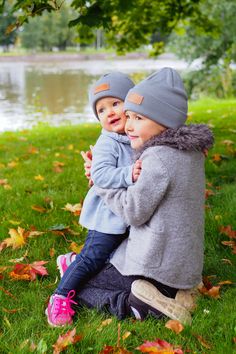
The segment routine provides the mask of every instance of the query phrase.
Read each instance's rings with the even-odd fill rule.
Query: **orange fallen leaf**
[[[53,161],[53,166],[56,167],[62,167],[66,164],[65,163],[58,161]]]
[[[236,231],[232,229],[232,226],[230,225],[226,225],[228,226],[221,226],[220,229],[220,233],[227,235],[228,237],[232,239],[235,238],[236,240]]]
[[[178,320],[169,320],[165,325],[165,327],[171,330],[177,334],[178,334],[183,331],[184,327]]]
[[[6,179],[0,179],[0,185],[4,185],[3,186],[7,184],[8,184],[8,180]]]
[[[14,249],[21,247],[25,244],[25,234],[24,236],[25,229],[18,227],[18,229],[10,229],[9,232],[10,238],[7,238],[1,242],[0,247],[0,253],[4,248],[8,247],[12,247]]]
[[[69,203],[67,203],[63,209],[62,207],[62,209],[70,212],[77,216],[80,215],[82,207],[81,203],[78,203],[73,205]]]
[[[212,161],[215,162],[219,162],[223,159],[222,158],[220,154],[214,154],[212,157]]]
[[[28,153],[33,154],[38,154],[39,152],[39,151],[36,147],[32,146],[31,145],[28,149]]]
[[[210,196],[215,195],[215,194],[212,190],[206,189],[205,190],[205,199],[206,199]]]
[[[199,292],[204,295],[206,295],[213,298],[217,299],[220,298],[220,293],[219,295],[220,287],[221,286],[213,286],[209,289],[208,290],[205,286],[201,286],[203,287],[198,288]]]
[[[55,249],[53,248],[51,248],[49,252],[50,257],[53,258],[55,254]]]
[[[71,251],[77,253],[77,254],[80,253],[84,245],[85,244],[79,245],[75,242],[73,242],[75,241],[71,242],[70,247],[69,247]]]
[[[8,190],[13,188],[8,184],[8,180],[6,179],[0,179],[0,185],[2,185],[4,189]]]
[[[72,330],[67,332],[63,335],[60,335],[57,340],[55,344],[53,345],[54,351],[53,349],[53,354],[59,354],[66,349],[69,345],[73,345],[80,341],[81,341],[82,337],[81,335],[76,335],[76,328],[75,328]]]
[[[16,264],[13,270],[9,274],[10,277],[15,280],[22,280],[33,281],[37,278],[36,277],[37,274],[43,276],[48,274],[47,269],[43,265],[49,262],[45,261],[36,261],[31,264],[24,264],[20,263]]]
[[[54,168],[53,169],[54,172],[59,173],[63,172],[63,168],[62,168],[65,164],[65,163],[58,161],[54,161],[53,164]]]
[[[175,348],[169,343],[165,341],[160,339],[156,339],[156,340],[152,342],[150,341],[146,341],[140,346],[136,348],[138,350],[144,353],[149,353],[168,354],[183,354],[183,353],[182,349],[178,347],[176,348]]]

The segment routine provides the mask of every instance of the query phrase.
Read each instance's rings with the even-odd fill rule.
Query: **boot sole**
[[[177,303],[174,299],[164,296],[155,286],[148,282],[144,280],[136,280],[132,283],[131,290],[133,295],[143,302],[147,304],[158,311],[162,312],[165,315],[173,320],[177,320],[181,323],[191,325],[192,319],[189,311],[184,307]]]

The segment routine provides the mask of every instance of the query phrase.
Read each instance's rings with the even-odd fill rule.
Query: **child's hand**
[[[208,149],[203,149],[203,153],[205,156],[206,158],[208,155]]]
[[[138,179],[142,169],[142,162],[141,160],[137,160],[134,165],[133,168],[132,174],[132,178],[133,182],[136,182]]]
[[[91,172],[92,158],[92,150],[93,146],[90,146],[90,149],[92,149],[85,152],[81,151],[81,155],[83,158],[85,162],[84,163],[85,175],[89,181],[89,186],[91,187],[93,184],[93,182],[90,177],[91,177]]]

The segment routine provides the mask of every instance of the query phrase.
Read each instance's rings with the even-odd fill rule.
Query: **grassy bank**
[[[115,318],[101,314],[94,310],[81,310],[73,326],[62,329],[48,327],[44,313],[45,307],[49,296],[55,288],[59,275],[56,269],[56,259],[59,254],[69,252],[74,241],[78,246],[83,244],[86,232],[77,224],[78,216],[62,208],[68,203],[73,204],[81,203],[87,192],[87,182],[83,173],[83,162],[79,152],[95,142],[100,130],[97,125],[70,126],[55,128],[42,125],[30,131],[24,131],[15,133],[9,132],[0,134],[0,241],[9,237],[8,230],[20,227],[28,231],[42,231],[42,234],[32,234],[31,238],[25,234],[25,244],[20,248],[7,247],[1,251],[0,274],[0,314],[1,318],[0,337],[0,353],[53,353],[52,346],[60,335],[75,327],[77,334],[82,334],[82,340],[68,348],[67,353],[99,353],[105,345],[115,346],[117,342],[117,334],[118,322]],[[236,337],[235,272],[235,255],[232,248],[223,242],[234,241],[228,236],[230,228],[223,230],[223,226],[231,225],[235,229],[236,188],[235,184],[236,168],[235,154],[236,116],[236,101],[201,100],[190,105],[190,122],[204,122],[210,124],[215,134],[216,143],[206,160],[207,189],[206,210],[206,238],[204,276],[208,276],[208,290],[213,286],[219,286],[219,296],[200,295],[193,319],[192,327],[187,327],[178,335],[164,327],[167,321],[157,321],[150,318],[142,323],[136,322],[130,319],[120,322],[121,332],[120,346],[124,347],[132,353],[139,353],[134,349],[146,340],[152,341],[160,338],[176,345],[180,345],[185,353],[198,353],[231,354],[236,348],[234,342]],[[49,276],[39,277],[34,281],[17,280],[8,276],[14,265],[10,260],[20,263],[32,263],[36,261],[47,261],[46,266]],[[113,318],[110,324],[101,326],[102,320]],[[224,280],[234,284],[217,285]],[[121,338],[127,332],[131,334],[125,339]]]

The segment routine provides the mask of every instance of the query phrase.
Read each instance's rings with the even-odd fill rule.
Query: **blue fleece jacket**
[[[79,221],[81,225],[91,230],[95,230],[103,233],[116,234],[121,234],[125,232],[128,225],[124,221],[121,217],[115,215],[105,204],[101,197],[97,196],[95,192],[95,186],[102,188],[126,188],[132,185],[132,151],[129,140],[127,136],[107,131],[103,129],[101,134],[96,143],[93,150],[93,158],[91,170],[91,177],[94,183],[94,185],[88,192],[84,201],[82,210]]]

